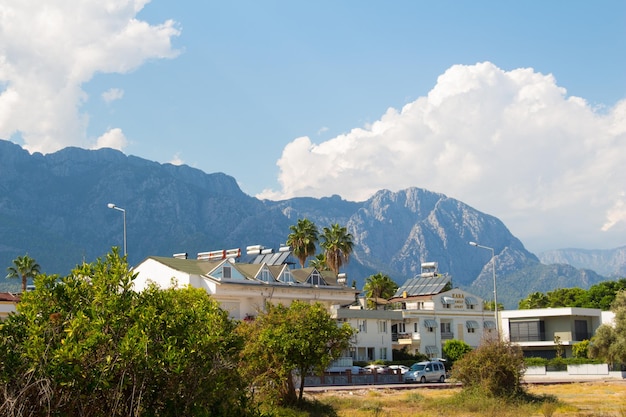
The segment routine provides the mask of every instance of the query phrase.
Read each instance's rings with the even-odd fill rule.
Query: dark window
[[[535,341],[541,341],[545,340],[545,325],[543,321],[522,321],[518,322],[509,322],[510,337],[512,342]]]
[[[587,328],[587,321],[585,320],[575,320],[575,339],[576,341],[580,341],[591,338],[590,337]]]

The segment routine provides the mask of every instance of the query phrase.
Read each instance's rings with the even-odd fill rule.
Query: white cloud
[[[92,78],[95,73],[126,73],[140,66],[149,59],[174,57],[178,53],[171,47],[171,38],[180,34],[173,21],[152,25],[136,19],[137,14],[149,0],[92,1],[88,0],[65,1],[49,0],[43,4],[37,0],[4,0],[0,6],[0,137],[8,138],[19,135],[23,138],[25,149],[47,153],[68,146],[90,147],[86,135],[88,116],[80,112],[81,106],[88,98],[80,86]]]
[[[266,190],[257,197],[275,199],[303,196],[321,197],[336,194],[351,200],[364,200],[380,189],[396,190],[415,186],[446,194],[502,219],[515,235],[535,251],[565,246],[596,247],[612,247],[626,244],[626,222],[622,207],[615,201],[622,201],[626,186],[626,99],[600,115],[581,98],[567,96],[565,89],[557,85],[553,76],[538,73],[529,68],[505,71],[488,62],[470,66],[456,65],[446,71],[426,97],[422,97],[398,110],[391,108],[375,122],[318,144],[307,137],[297,138],[287,145],[278,161],[280,191]]]
[[[179,166],[184,164],[184,160],[180,157],[180,153],[176,153],[173,157],[169,162],[169,163]]]
[[[102,98],[106,103],[110,103],[116,100],[123,98],[124,94],[124,90],[116,88],[112,88],[102,93]]]
[[[123,150],[127,144],[127,140],[124,134],[121,129],[117,128],[109,129],[109,130],[97,139],[96,143],[93,149],[107,148],[111,148],[119,150]]]

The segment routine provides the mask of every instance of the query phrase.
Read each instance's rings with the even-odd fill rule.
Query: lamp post
[[[108,208],[117,210],[122,212],[123,214],[123,238],[124,252],[124,256],[128,255],[127,254],[126,232],[126,210],[117,206],[113,203],[109,203],[107,204]]]
[[[499,330],[498,307],[497,300],[496,277],[496,272],[495,253],[494,248],[486,246],[481,245],[475,242],[469,242],[470,245],[476,247],[486,249],[491,251],[492,256],[493,280],[494,305],[494,316],[495,320],[496,330],[499,336]]]

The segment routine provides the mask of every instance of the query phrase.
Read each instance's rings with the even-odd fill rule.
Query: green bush
[[[522,351],[519,347],[508,342],[493,340],[486,340],[480,347],[466,354],[456,362],[452,370],[452,377],[462,382],[464,390],[481,392],[484,396],[503,397],[515,397],[525,394],[522,384],[522,378],[526,367]]]
[[[529,358],[525,358],[525,363],[527,367],[534,366],[546,366],[548,361],[547,359],[539,357],[527,357]]]

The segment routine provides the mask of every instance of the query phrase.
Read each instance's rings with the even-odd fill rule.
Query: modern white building
[[[597,309],[570,307],[550,308],[519,310],[507,310],[500,312],[502,337],[520,346],[526,356],[544,357],[548,359],[555,358],[558,344],[563,349],[564,357],[572,357],[572,345],[585,340],[590,340],[600,325],[611,323],[614,314]]]

